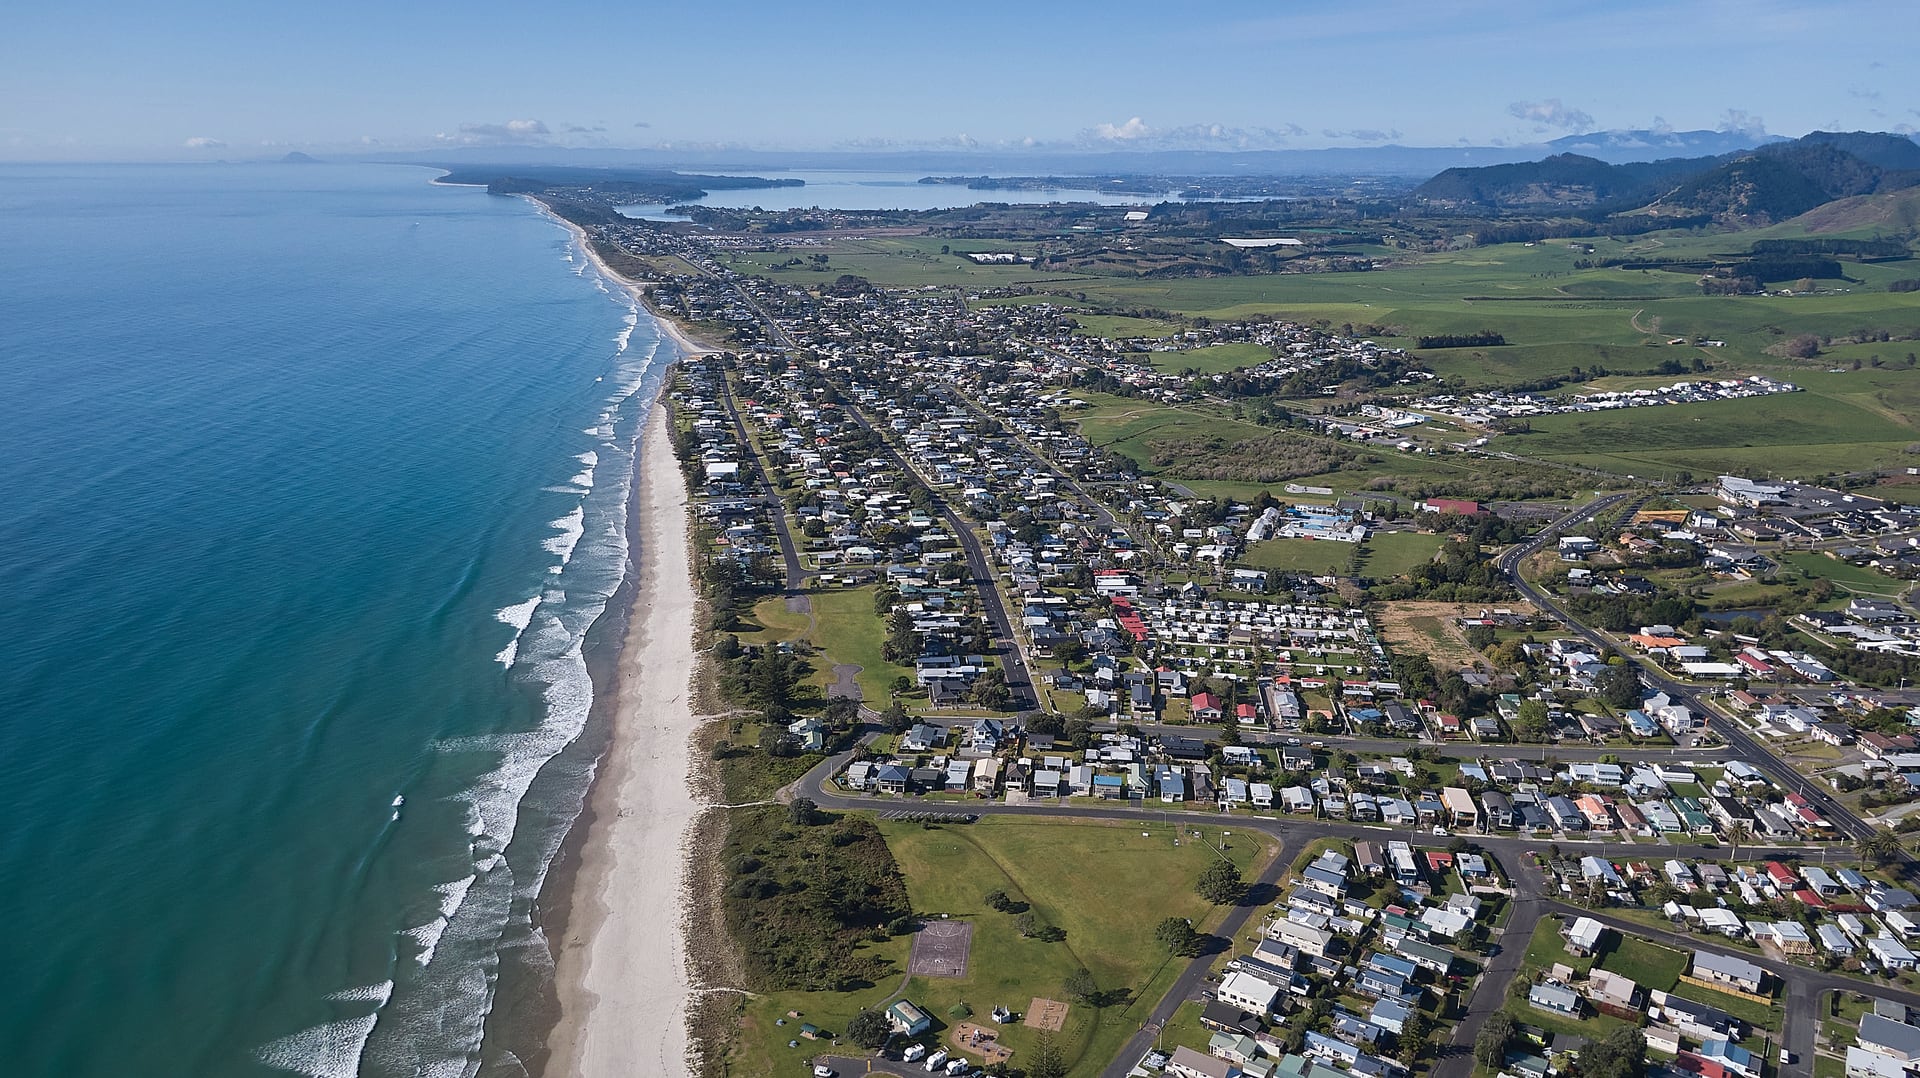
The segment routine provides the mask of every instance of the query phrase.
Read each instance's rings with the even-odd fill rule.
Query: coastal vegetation
[[[866,946],[912,929],[905,880],[876,824],[865,815],[795,812],[786,807],[766,806],[734,814],[722,859],[730,876],[723,903],[730,935],[740,948],[748,984],[755,991],[799,990],[844,992],[871,987],[892,970],[892,961]]]

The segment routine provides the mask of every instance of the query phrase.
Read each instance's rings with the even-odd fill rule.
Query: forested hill
[[[1905,136],[1863,132],[1840,133],[1816,132],[1799,139],[1721,156],[1618,165],[1567,153],[1537,162],[1446,170],[1416,189],[1412,198],[1426,203],[1498,211],[1555,211],[1589,216],[1651,208],[1663,214],[1728,216],[1748,219],[1783,220],[1840,198],[1899,190],[1920,184],[1920,145]]]
[[[1413,198],[1430,202],[1470,204],[1502,209],[1575,208],[1616,201],[1647,201],[1682,178],[1699,172],[1712,158],[1676,159],[1615,165],[1577,154],[1560,154],[1535,162],[1448,169],[1414,190]]]
[[[636,203],[660,203],[693,200],[714,190],[774,188],[805,185],[801,179],[685,174],[666,170],[527,165],[441,165],[450,170],[439,182],[451,184],[483,185],[496,194],[537,194],[567,189],[588,189],[629,198]]]
[[[1660,199],[1658,206],[1686,212],[1784,220],[1841,198],[1904,189],[1920,181],[1920,172],[1887,170],[1833,144],[1802,142],[1741,156],[1688,179]]]

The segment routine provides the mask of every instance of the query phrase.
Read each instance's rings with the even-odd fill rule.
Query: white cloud
[[[1555,129],[1571,132],[1584,132],[1592,130],[1595,125],[1593,117],[1583,110],[1566,106],[1558,97],[1537,101],[1524,101],[1511,103],[1507,109],[1510,115],[1534,125],[1539,130]]]
[[[223,148],[227,146],[226,142],[216,138],[201,136],[185,139],[184,146],[190,149],[212,149]]]
[[[1716,129],[1722,132],[1756,137],[1767,134],[1763,118],[1741,109],[1730,109],[1724,112]]]
[[[470,123],[459,125],[463,142],[543,142],[552,133],[544,122],[534,119],[513,119],[500,123]]]
[[[1148,137],[1154,132],[1139,116],[1135,116],[1118,125],[1110,123],[1100,123],[1093,129],[1097,138],[1113,141],[1130,141]]]
[[[1120,124],[1102,123],[1081,133],[1080,144],[1120,143],[1163,149],[1253,150],[1280,147],[1289,139],[1308,133],[1300,126],[1291,122],[1275,126],[1241,127],[1214,122],[1185,124],[1167,128],[1153,127],[1137,115]]]

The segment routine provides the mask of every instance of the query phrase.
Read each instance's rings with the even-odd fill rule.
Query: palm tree
[[[1904,851],[1900,838],[1897,833],[1886,827],[1876,828],[1869,836],[1856,841],[1856,849],[1861,857],[1877,864],[1887,864],[1899,858]]]
[[[1749,841],[1753,837],[1750,826],[1743,821],[1736,820],[1727,827],[1726,837],[1732,849],[1732,859],[1738,860],[1738,853],[1740,842]]]

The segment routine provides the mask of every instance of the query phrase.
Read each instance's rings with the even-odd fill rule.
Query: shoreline
[[[565,227],[574,237],[584,256],[606,279],[625,290],[653,317],[677,348],[682,359],[717,353],[725,350],[702,339],[695,330],[678,319],[659,310],[650,303],[648,296],[650,284],[630,278],[614,270],[602,257],[584,228],[560,215],[533,194],[523,194],[541,213]]]
[[[683,909],[694,823],[703,811],[691,783],[692,742],[698,726],[691,702],[696,601],[689,556],[687,491],[671,447],[665,400],[656,400],[650,410],[636,471],[631,517],[638,578],[626,632],[612,670],[609,744],[589,789],[587,808],[578,821],[577,860],[554,927],[554,989],[560,1015],[547,1040],[546,1075],[690,1074],[687,1012],[694,996],[681,916],[662,916],[662,911]]]

